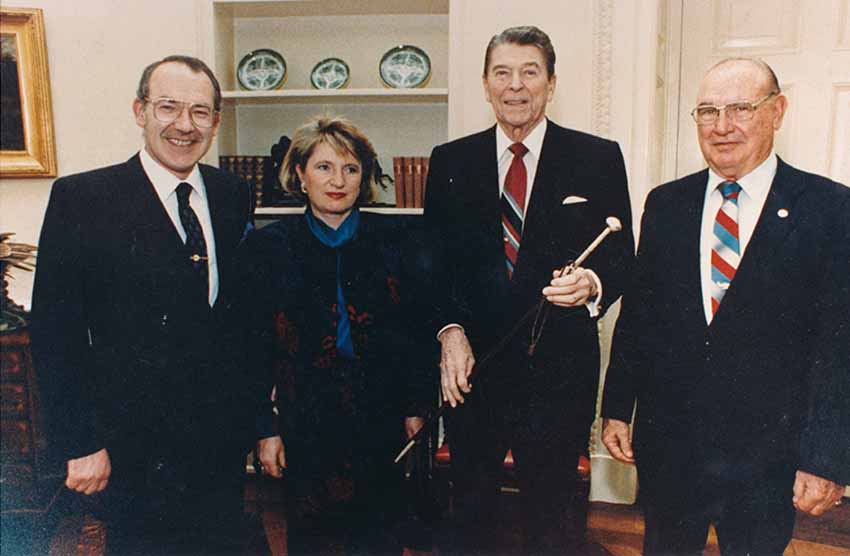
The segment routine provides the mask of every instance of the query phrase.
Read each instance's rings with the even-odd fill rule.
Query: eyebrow
[[[518,66],[522,69],[530,67],[540,68],[542,67],[540,63],[536,61],[532,61],[530,62],[524,62]],[[494,71],[498,69],[510,69],[514,67],[506,64],[498,64],[492,66],[491,71]]]
[[[157,101],[166,100],[170,101],[179,102],[193,106],[203,106],[212,109],[212,105],[205,102],[195,102],[186,100],[182,100],[178,98],[165,95],[155,97],[148,97],[152,101]]]
[[[361,166],[361,163],[359,161],[355,159],[355,160],[350,162],[348,161],[343,161],[341,165],[341,166],[345,166],[352,165]],[[320,159],[315,162],[315,164],[319,164],[322,163],[334,165],[336,163],[328,159]]]

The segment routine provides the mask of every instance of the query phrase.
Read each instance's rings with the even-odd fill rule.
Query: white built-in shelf
[[[342,102],[383,102],[393,103],[416,102],[448,102],[448,88],[438,88],[400,89],[373,88],[353,88],[351,89],[317,90],[313,89],[283,89],[267,91],[254,91],[232,90],[222,91],[222,97],[226,100],[233,101],[240,104],[247,103],[319,103],[324,101],[337,103]]]
[[[406,208],[384,207],[363,207],[362,211],[380,214],[401,215],[423,215],[423,208]],[[301,214],[305,211],[304,207],[260,207],[255,209],[255,216],[278,216],[296,214]]]

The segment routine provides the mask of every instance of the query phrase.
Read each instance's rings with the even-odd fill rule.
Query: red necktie
[[[522,232],[527,184],[527,173],[522,158],[529,150],[521,143],[514,143],[508,148],[514,155],[506,177],[501,203],[502,209],[502,224],[508,277],[512,278],[517,259]]]

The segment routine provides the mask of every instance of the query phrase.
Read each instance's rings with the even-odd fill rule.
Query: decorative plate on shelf
[[[260,49],[247,53],[237,65],[237,80],[242,88],[248,90],[273,90],[281,87],[285,81],[287,69],[286,63],[283,57],[275,51],[270,49]]]
[[[388,86],[394,88],[415,88],[425,86],[431,74],[431,61],[427,54],[421,49],[415,46],[407,45],[400,45],[391,49],[384,54],[379,65],[380,78]]]
[[[342,60],[338,58],[327,58],[316,64],[312,70],[310,76],[310,80],[313,87],[317,89],[339,89],[343,88],[348,84],[350,77],[350,70],[348,65]]]

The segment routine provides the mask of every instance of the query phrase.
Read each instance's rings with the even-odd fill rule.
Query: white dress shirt
[[[208,297],[209,305],[213,306],[217,298],[219,287],[215,242],[205,185],[197,164],[186,179],[181,180],[163,167],[143,148],[140,152],[140,158],[143,169],[151,182],[161,202],[182,240],[186,242],[186,234],[179,216],[179,209],[176,191],[177,186],[183,182],[189,183],[192,187],[189,200],[191,207],[197,215],[206,243],[208,260],[209,292]]]
[[[738,216],[740,255],[742,261],[745,251],[764,206],[767,196],[776,173],[778,163],[775,153],[771,152],[769,156],[757,167],[746,175],[738,179],[737,183],[742,187],[738,199]],[[706,322],[710,324],[713,318],[711,306],[711,254],[715,241],[713,229],[717,213],[723,203],[723,197],[718,187],[725,179],[710,169],[705,196],[700,239],[700,265],[701,289]]]

